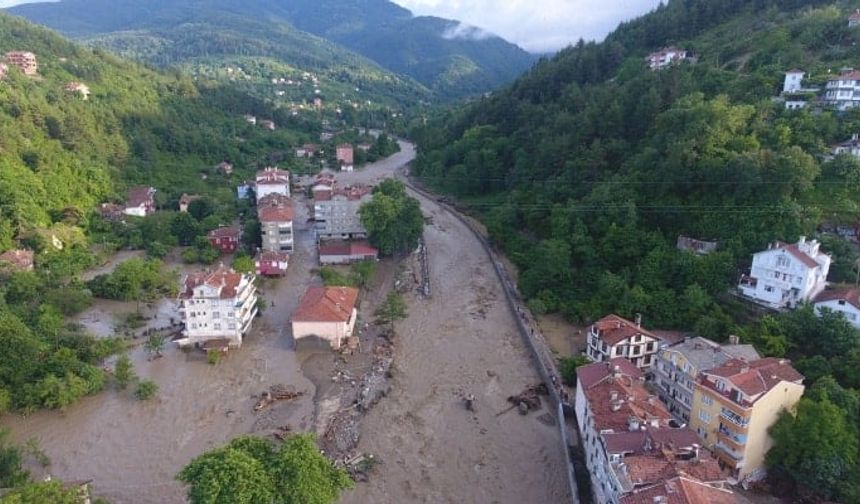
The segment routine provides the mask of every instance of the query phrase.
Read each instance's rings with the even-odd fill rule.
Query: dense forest
[[[495,244],[504,250],[520,270],[519,285],[534,312],[559,312],[574,322],[587,323],[613,311],[629,318],[640,312],[649,327],[680,329],[722,341],[733,333],[756,345],[763,354],[790,357],[812,386],[796,418],[787,416],[773,434],[784,449],[776,450],[770,461],[782,490],[799,489],[801,495],[859,503],[857,453],[860,336],[842,316],[816,317],[811,309],[763,316],[728,294],[751,261],[751,254],[775,240],[794,241],[800,236],[816,236],[820,224],[853,225],[860,213],[860,162],[849,156],[830,157],[830,146],[860,131],[860,112],[839,113],[819,106],[792,112],[773,99],[780,94],[785,71],[796,66],[808,72],[805,84],[823,86],[829,74],[860,65],[860,29],[848,27],[847,16],[855,7],[847,2],[760,0],[671,0],[646,16],[622,25],[602,43],[581,42],[540,63],[511,86],[466,108],[442,115],[412,130],[421,152],[412,173],[435,189],[454,195],[485,222]],[[856,249],[833,235],[819,236],[835,260],[829,281],[854,283]],[[694,52],[696,59],[651,72],[643,58],[652,51],[672,44]],[[718,252],[703,257],[675,249],[679,234],[719,242]],[[804,426],[817,421],[829,422],[847,442],[825,449]],[[790,446],[804,446],[804,456],[794,456]]]

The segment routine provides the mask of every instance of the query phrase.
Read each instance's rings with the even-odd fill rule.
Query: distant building
[[[677,240],[677,249],[683,251],[692,252],[701,255],[707,255],[717,250],[719,242],[713,241],[700,240],[684,236],[679,236]]]
[[[859,25],[860,25],[860,9],[858,9],[848,17],[848,26],[851,27],[855,27]]]
[[[336,151],[336,158],[341,167],[341,170],[346,171],[352,171],[354,163],[354,150],[351,144],[342,144],[337,146]]]
[[[83,100],[88,100],[91,93],[89,88],[87,85],[80,82],[70,82],[63,88],[66,92],[79,94]]]
[[[122,221],[124,217],[125,213],[124,214],[125,206],[113,203],[102,203],[99,208],[99,212],[102,218],[109,221],[116,222]]]
[[[367,231],[361,223],[359,212],[361,205],[372,200],[372,190],[371,186],[358,185],[332,190],[329,200],[314,200],[314,218],[316,222],[315,227],[319,238],[324,240],[331,239],[367,239]]]
[[[257,172],[255,180],[256,196],[258,200],[269,194],[278,193],[288,197],[291,195],[290,190],[290,175],[289,171],[283,170],[276,167],[268,167]]]
[[[323,99],[319,97],[315,97],[313,101],[313,106],[318,110],[322,109],[323,105]]]
[[[185,327],[183,331],[184,340],[181,345],[194,345],[219,340],[232,347],[241,346],[244,337],[248,332],[257,313],[257,296],[253,275],[241,274],[221,264],[215,271],[190,274],[185,277],[180,295],[180,311]]]
[[[690,428],[695,431],[706,446],[713,451],[723,466],[729,468],[732,477],[740,481],[753,481],[762,479],[766,475],[765,456],[774,443],[768,431],[784,411],[793,409],[804,393],[803,377],[786,359],[766,358],[752,361],[732,359],[717,367],[701,372],[695,386]]]
[[[237,186],[237,199],[249,199],[252,192],[255,191],[255,181],[244,181]]]
[[[38,68],[37,58],[34,53],[25,51],[12,51],[6,53],[6,62],[10,65],[17,67],[22,73],[29,76],[37,74]]]
[[[372,145],[367,143],[362,143],[357,146],[358,149],[363,151],[365,152],[369,151],[372,147]]]
[[[860,71],[852,71],[844,71],[840,76],[829,79],[826,85],[824,98],[824,102],[828,105],[839,110],[846,110],[860,106]]]
[[[132,216],[144,217],[155,212],[156,208],[154,198],[157,189],[147,186],[132,187],[128,191],[128,200],[123,213]]]
[[[311,185],[311,189],[312,197],[315,202],[320,201],[326,201],[330,200],[333,194],[336,183],[334,175],[329,173],[320,173],[315,178]]]
[[[844,289],[826,290],[820,293],[813,301],[814,308],[817,314],[821,314],[822,310],[826,309],[843,315],[847,321],[851,323],[855,328],[860,328],[860,289],[856,288],[842,288]]]
[[[742,295],[764,305],[774,308],[793,308],[800,303],[809,301],[824,290],[831,262],[830,256],[821,252],[819,242],[815,240],[807,241],[805,237],[801,237],[797,244],[787,244],[779,242],[769,245],[767,250],[754,254],[750,274],[742,277],[738,288]]]
[[[288,268],[290,256],[286,253],[282,252],[264,251],[259,251],[255,258],[255,266],[257,274],[262,276],[275,277],[282,276],[286,274]]]
[[[8,66],[4,63],[0,63],[0,80],[2,80],[7,75],[8,71]]]
[[[267,129],[272,131],[276,130],[276,125],[274,121],[270,120],[262,120],[258,122],[261,126]]]
[[[805,71],[798,69],[793,69],[786,72],[784,81],[783,92],[784,94],[788,94],[798,92],[802,89],[802,82],[805,75]]]
[[[233,174],[234,168],[232,164],[225,160],[220,163],[216,166],[216,170],[223,175],[228,175]]]
[[[617,315],[612,314],[600,319],[591,326],[587,334],[587,349],[586,354],[593,362],[605,362],[618,357],[627,359],[638,368],[649,369],[653,363],[653,358],[660,348],[662,340],[653,333],[641,327],[641,318],[637,317],[636,322],[632,322]]]
[[[311,158],[315,156],[319,149],[317,145],[313,144],[305,144],[300,147],[296,148],[295,153],[297,158]]]
[[[191,195],[184,193],[180,196],[178,204],[179,211],[184,213],[188,211],[190,205],[193,201],[201,199],[201,197],[197,195]]]
[[[292,202],[288,200],[288,203],[271,206],[268,205],[258,206],[258,220],[260,220],[262,240],[262,249],[266,251],[292,253],[294,246],[294,234],[293,229],[294,211]],[[276,198],[273,196],[267,196],[270,200]]]
[[[257,124],[257,119],[255,116],[251,115],[245,115],[244,118],[247,123],[255,125]]]
[[[316,337],[329,343],[332,349],[338,350],[346,339],[352,336],[357,316],[357,309],[358,289],[347,287],[309,287],[292,317],[293,338],[297,341],[309,337]]]
[[[13,249],[0,254],[0,271],[32,271],[34,268],[34,254],[32,250],[22,249]]]
[[[227,227],[220,227],[209,232],[207,237],[210,244],[223,254],[230,254],[236,251],[239,247],[241,235],[241,229],[237,226],[231,226]]]
[[[801,96],[787,96],[784,102],[786,110],[798,110],[803,109],[807,107],[808,103],[805,97]]]
[[[835,145],[833,146],[831,151],[833,155],[845,154],[849,154],[860,160],[860,136],[856,133],[853,134],[851,139]]]
[[[378,259],[378,250],[364,241],[357,241],[351,242],[336,240],[321,242],[319,246],[320,264],[324,265],[349,264],[366,260],[372,260],[374,261]]]
[[[673,64],[679,63],[688,58],[688,51],[674,47],[667,47],[650,54],[646,57],[646,62],[651,70],[659,70],[667,67]]]

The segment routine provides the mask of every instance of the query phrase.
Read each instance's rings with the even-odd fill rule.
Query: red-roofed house
[[[229,254],[235,252],[239,246],[241,235],[241,229],[237,226],[230,226],[228,227],[220,227],[209,232],[208,235],[208,239],[211,245],[223,254]]]
[[[831,262],[831,258],[820,250],[820,243],[816,240],[807,241],[805,237],[801,237],[797,244],[787,244],[779,242],[769,245],[767,250],[754,254],[750,274],[742,277],[738,288],[742,295],[760,304],[778,309],[795,307],[799,303],[810,301],[825,288]]]
[[[184,339],[179,342],[180,345],[201,345],[209,341],[226,340],[228,346],[235,347],[241,346],[244,335],[249,331],[253,320],[257,313],[257,298],[253,275],[239,273],[223,264],[213,271],[189,274],[184,279],[179,298],[179,310],[185,325],[183,331]]]
[[[354,150],[352,145],[348,144],[341,144],[336,147],[336,160],[340,165],[342,171],[353,171],[354,159]]]
[[[255,183],[256,197],[258,200],[269,194],[278,193],[288,197],[290,196],[290,175],[289,171],[284,170],[274,167],[268,167],[257,172],[255,178]]]
[[[285,275],[287,271],[290,257],[288,253],[268,251],[259,251],[255,258],[255,265],[257,274],[263,276],[275,277]]]
[[[674,478],[639,488],[621,498],[620,504],[738,504],[745,501],[740,499],[730,490],[709,484],[684,476],[679,476]]]
[[[324,265],[347,264],[368,260],[378,260],[378,250],[364,241],[347,242],[347,241],[334,240],[332,241],[321,242],[319,246],[320,264]]]
[[[860,106],[860,71],[849,70],[842,73],[837,77],[830,78],[825,86],[824,103],[839,110],[845,110]]]
[[[849,154],[860,160],[860,135],[854,133],[850,139],[840,143],[833,145],[831,151],[834,156],[841,154]]]
[[[292,201],[288,200],[271,205],[258,206],[258,219],[261,225],[262,241],[262,248],[267,251],[292,253],[294,245],[293,227],[294,211]],[[276,197],[272,195],[267,197],[271,202],[282,195]]]
[[[15,271],[32,271],[34,267],[34,254],[32,250],[22,249],[16,249],[14,250],[10,250],[0,254],[0,271],[6,270]]]
[[[294,340],[310,337],[316,337],[329,343],[332,349],[339,349],[344,340],[352,336],[357,316],[357,309],[358,289],[347,287],[309,287],[292,317],[292,327]]]
[[[661,339],[653,333],[641,327],[641,318],[637,316],[637,322],[632,322],[613,314],[600,319],[591,326],[587,335],[587,349],[586,354],[592,361],[603,362],[618,357],[626,358],[640,368],[647,369],[651,367],[654,354],[661,348]]]
[[[188,212],[189,206],[193,201],[201,199],[201,197],[197,195],[190,195],[184,192],[179,199],[179,212]]]
[[[123,213],[132,216],[144,217],[155,212],[155,205],[154,196],[157,190],[148,186],[131,187],[128,191],[128,200]]]
[[[17,67],[20,71],[26,75],[35,75],[38,71],[38,64],[36,55],[34,53],[26,51],[12,51],[6,53],[5,58],[10,65]]]
[[[686,50],[675,47],[667,47],[650,54],[646,57],[646,62],[651,70],[658,70],[683,61],[687,58],[688,54]]]
[[[793,409],[804,393],[803,376],[793,368],[788,360],[775,358],[765,358],[756,360],[732,359],[717,367],[702,371],[694,387],[694,396],[689,427],[697,432],[704,445],[711,449],[721,462],[732,471],[732,476],[740,481],[762,479],[765,475],[765,457],[773,443],[768,433],[769,428],[776,422],[783,411]]]
[[[826,290],[821,293],[814,299],[813,303],[815,311],[820,315],[823,309],[827,309],[842,314],[855,328],[860,328],[860,289],[856,288],[844,288],[846,289]]]

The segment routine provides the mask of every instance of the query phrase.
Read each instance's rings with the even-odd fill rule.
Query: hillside
[[[484,92],[510,81],[530,66],[535,59],[520,48],[497,37],[454,36],[458,22],[428,17],[413,17],[410,12],[386,0],[364,2],[320,1],[278,2],[222,0],[204,3],[194,0],[178,2],[151,1],[144,3],[125,0],[118,2],[79,0],[65,0],[57,3],[25,4],[10,11],[78,38],[83,38],[158,65],[170,65],[203,56],[262,56],[275,57],[290,65],[313,71],[328,70],[333,72],[374,69],[374,65],[355,54],[360,54],[392,72],[413,78],[442,97],[454,97]],[[157,44],[141,43],[157,40]]]

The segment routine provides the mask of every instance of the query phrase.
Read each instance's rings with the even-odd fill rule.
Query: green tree
[[[380,322],[392,325],[398,320],[405,319],[408,315],[407,306],[402,296],[397,291],[392,291],[387,294],[385,299],[376,310],[374,314]]]
[[[574,356],[570,357],[561,357],[559,360],[559,371],[565,384],[572,387],[576,385],[576,369],[581,366],[589,364],[591,362],[586,356]]]
[[[83,504],[85,500],[78,488],[73,486],[68,488],[64,485],[62,481],[54,480],[49,481],[37,482],[29,482],[19,487],[14,489],[3,497],[2,502],[6,504]]]
[[[233,262],[232,266],[235,271],[242,273],[254,273],[256,270],[256,266],[253,258],[247,255],[237,255]]]
[[[135,391],[135,395],[138,399],[143,401],[151,399],[158,393],[159,388],[157,384],[151,380],[142,380],[138,385]]]
[[[119,356],[115,365],[114,377],[117,385],[120,389],[125,389],[129,383],[133,382],[137,377],[132,361],[127,354]]]
[[[336,502],[342,490],[352,488],[353,482],[344,471],[336,468],[325,457],[321,455],[312,435],[308,433],[289,437],[279,449],[271,470],[277,502],[285,504],[332,504]]]
[[[23,484],[29,480],[30,475],[28,471],[23,468],[24,452],[22,448],[9,440],[10,431],[4,428],[0,430],[0,488],[9,488],[16,487]]]
[[[187,495],[190,504],[247,504],[270,503],[275,500],[274,485],[267,467],[262,462],[243,450],[235,448],[231,444],[226,447],[211,451],[195,458],[177,476],[179,480],[189,485]]]
[[[424,220],[417,200],[407,195],[403,183],[394,179],[387,179],[374,189],[372,200],[362,205],[359,211],[362,225],[367,229],[371,243],[384,255],[390,255],[410,250],[416,246],[423,230]]]
[[[150,335],[144,343],[144,348],[146,352],[150,354],[150,358],[158,358],[162,356],[162,352],[165,344],[166,343],[166,339],[164,335],[159,333],[155,333]]]

